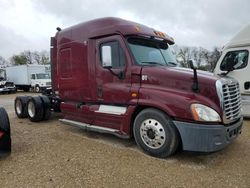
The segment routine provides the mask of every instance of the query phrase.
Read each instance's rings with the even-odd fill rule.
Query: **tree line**
[[[4,68],[10,66],[21,65],[32,64],[36,64],[45,65],[50,63],[49,52],[47,51],[33,51],[27,50],[17,54],[16,54],[10,57],[9,60],[7,60],[1,56],[0,57],[0,68]]]
[[[213,72],[214,68],[215,68],[216,64],[219,59],[221,55],[221,52],[218,47],[214,47],[213,50],[210,51],[204,48],[200,47],[187,47],[183,46],[181,47],[175,46],[175,53],[177,62],[183,67],[189,67],[188,62],[188,60],[193,60],[196,64],[198,69],[208,71]]]
[[[200,47],[189,47],[183,46],[179,47],[177,45],[173,47],[173,52],[176,57],[177,62],[183,67],[189,67],[188,63],[187,63],[191,58],[196,64],[198,69],[209,71],[213,71],[219,58],[221,54],[220,50],[216,47],[212,50],[210,51],[204,48]],[[32,64],[40,64],[45,65],[50,63],[49,52],[47,51],[40,51],[42,52],[35,51],[31,51],[27,50],[20,53],[21,54],[13,55],[9,60],[9,61],[0,56],[0,68],[4,68],[4,67],[17,65]]]

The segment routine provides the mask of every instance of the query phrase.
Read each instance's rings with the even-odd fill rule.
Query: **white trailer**
[[[250,48],[250,24],[247,26],[237,34],[225,45],[223,49],[222,54],[215,68],[214,73],[219,74],[223,73],[238,80],[240,87],[242,99],[242,108],[243,116],[246,117],[250,117],[250,54],[249,56]]]
[[[35,90],[36,92],[40,92],[40,91],[49,87],[51,87],[51,80],[50,75],[49,66],[43,65],[18,65],[20,66],[16,66],[8,67],[6,69],[6,75],[8,80],[14,82],[17,88],[25,91],[29,91],[31,89]]]

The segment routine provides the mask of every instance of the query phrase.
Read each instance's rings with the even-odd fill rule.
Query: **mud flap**
[[[4,156],[10,153],[11,151],[11,135],[9,119],[8,115],[4,108],[1,107],[0,110],[0,157]]]
[[[0,137],[1,135],[0,140],[0,157],[5,156],[9,154],[10,154],[11,150],[11,140],[10,136],[5,133],[4,134],[1,130],[0,132]]]

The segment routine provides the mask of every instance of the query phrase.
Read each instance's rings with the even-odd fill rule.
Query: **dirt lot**
[[[204,154],[180,152],[168,159],[158,159],[146,155],[137,148],[133,140],[123,140],[110,135],[104,135],[92,132],[88,132],[62,124],[57,120],[61,116],[55,113],[50,121],[39,123],[32,123],[27,119],[19,119],[15,116],[13,102],[16,95],[13,94],[9,95],[0,95],[0,105],[5,107],[8,112],[10,119],[12,131],[12,153],[10,156],[0,159],[0,186],[3,187],[250,187],[250,121],[244,121],[243,133],[228,147],[222,151],[216,153],[204,155]],[[18,93],[19,96],[24,93]]]

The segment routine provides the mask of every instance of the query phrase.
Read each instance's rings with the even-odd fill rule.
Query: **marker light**
[[[155,35],[162,37],[165,37],[166,36],[163,32],[155,31],[154,30]]]
[[[139,26],[135,26],[136,31],[139,32],[140,32],[140,27]]]

